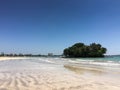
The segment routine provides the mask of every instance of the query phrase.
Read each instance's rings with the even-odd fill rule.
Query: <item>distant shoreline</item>
[[[12,60],[21,59],[26,59],[28,57],[13,57],[3,56],[5,57],[0,57],[0,61],[8,60]]]

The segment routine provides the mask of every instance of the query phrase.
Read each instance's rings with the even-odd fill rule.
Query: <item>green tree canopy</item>
[[[77,43],[72,46],[65,49],[64,49],[63,53],[65,56],[66,57],[104,57],[105,52],[106,54],[107,49],[101,46],[103,45],[99,44],[93,43],[89,45],[85,45],[84,43]]]

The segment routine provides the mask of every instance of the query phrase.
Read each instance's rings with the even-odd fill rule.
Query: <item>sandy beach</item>
[[[24,59],[29,59],[26,57],[0,57],[0,61],[7,60],[11,60]]]
[[[72,64],[67,62],[67,60],[58,58],[24,58],[16,57],[18,58],[5,57],[1,57],[0,60],[0,90],[120,90],[120,79],[119,74],[117,78],[113,73],[113,76],[110,75],[110,72],[105,72],[108,71],[101,68],[85,67],[82,66],[78,68],[78,66]]]

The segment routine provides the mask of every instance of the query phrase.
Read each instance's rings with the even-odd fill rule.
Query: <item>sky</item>
[[[120,0],[0,0],[0,52],[11,53],[23,53],[44,54],[50,53],[57,54],[61,54],[63,53],[63,49],[68,47],[76,43],[81,42],[82,42],[88,45],[88,44],[93,43],[93,42],[102,44],[102,46],[107,48],[107,54],[113,55],[114,54],[120,54]]]

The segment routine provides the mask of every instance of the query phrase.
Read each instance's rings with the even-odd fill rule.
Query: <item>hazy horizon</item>
[[[93,43],[99,43],[104,47],[108,48],[107,55],[111,55],[120,54],[120,24],[119,26],[120,20],[120,2],[119,0],[115,1],[111,0],[99,0],[101,1],[95,0],[28,0],[30,1],[24,0],[17,1],[15,0],[2,0],[4,1],[0,1],[0,42],[1,40],[0,47],[0,52],[9,53],[22,53],[43,54],[51,53],[56,54],[62,54],[63,49],[68,47],[78,42],[82,42],[88,45],[88,44]]]

